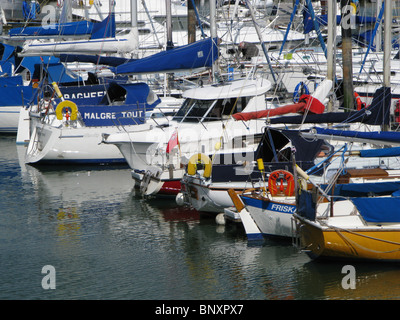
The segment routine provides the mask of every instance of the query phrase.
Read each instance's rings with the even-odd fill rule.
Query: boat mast
[[[131,31],[129,32],[133,32],[136,40],[136,46],[132,54],[133,58],[138,58],[138,50],[139,44],[138,29],[137,10],[137,0],[131,0]]]
[[[166,50],[172,49],[174,47],[173,43],[172,32],[172,21],[171,4],[171,0],[166,0],[166,23],[167,37]]]
[[[189,0],[187,2],[187,15],[188,39],[188,43],[192,43],[196,41],[196,19],[194,5],[193,1]]]
[[[350,4],[350,0],[341,0],[341,23],[342,45],[342,54],[343,76],[343,96],[344,110],[349,111],[354,110],[354,88],[353,83],[352,60],[352,17],[351,17],[353,8]]]
[[[210,7],[210,33],[212,40],[217,39],[216,41],[218,41],[217,37],[216,18],[216,1],[209,1]],[[217,60],[216,58],[212,65],[212,76],[213,82],[216,82],[217,76],[217,69],[218,71],[217,64]]]
[[[384,67],[383,83],[384,87],[390,88],[391,86],[390,74],[391,60],[391,50],[392,46],[391,42],[392,38],[392,0],[385,0],[384,15],[384,59],[383,63]],[[382,125],[382,131],[388,131],[389,129],[388,125]],[[390,111],[390,106],[387,106],[389,109]]]
[[[333,85],[332,88],[334,91],[336,80],[336,32],[336,1],[332,0],[328,0],[328,27],[327,50],[327,78],[332,81]],[[330,95],[329,101],[327,106],[328,112],[333,112],[333,95]]]

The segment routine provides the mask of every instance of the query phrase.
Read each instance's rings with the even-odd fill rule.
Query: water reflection
[[[320,299],[327,299],[364,300],[369,299],[373,300],[400,299],[400,270],[398,264],[371,262],[332,261],[331,261],[311,261],[305,264],[305,269],[309,277],[303,279],[304,291],[308,293],[308,298],[320,297]],[[348,273],[342,272],[342,268],[346,265],[353,266],[355,271],[355,289],[345,289],[342,284],[343,279]]]
[[[298,252],[289,242],[267,240],[261,245],[249,245],[242,227],[231,222],[222,227],[216,224],[215,218],[184,207],[177,207],[174,202],[167,199],[143,199],[135,193],[129,168],[120,167],[39,167],[25,166],[23,161],[24,147],[16,146],[13,138],[0,138],[1,153],[0,158],[0,193],[2,197],[3,213],[0,217],[1,233],[0,284],[0,298],[9,299],[234,299],[399,299],[399,272],[395,266],[376,264],[355,264],[357,281],[355,290],[344,290],[340,284],[345,275],[340,272],[345,263],[319,262],[311,261],[305,253]],[[57,271],[57,290],[44,292],[40,285],[41,278],[40,269],[47,264],[54,265]]]

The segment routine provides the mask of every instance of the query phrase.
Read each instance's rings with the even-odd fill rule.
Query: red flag
[[[178,135],[178,131],[176,129],[175,131],[172,135],[167,145],[166,153],[169,154],[175,146],[179,145]]]

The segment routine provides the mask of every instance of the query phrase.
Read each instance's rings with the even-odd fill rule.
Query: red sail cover
[[[316,98],[310,95],[303,94],[300,98],[298,103],[283,106],[272,109],[264,110],[260,111],[248,112],[237,113],[232,115],[235,120],[242,120],[246,121],[248,120],[269,117],[291,113],[301,113],[307,110],[311,113],[320,114],[324,112],[325,106]]]

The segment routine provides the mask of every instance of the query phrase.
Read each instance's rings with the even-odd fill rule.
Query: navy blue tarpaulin
[[[187,70],[204,67],[211,67],[213,62],[217,59],[218,56],[217,39],[206,38],[184,46],[176,47],[172,49],[161,52],[145,58],[123,64],[111,69],[115,74],[130,74],[160,72],[164,72],[176,70]]]
[[[400,207],[400,197],[378,197],[374,198],[358,198],[350,199],[357,208],[364,220],[368,222],[375,223],[400,223],[400,212],[398,208]]]

